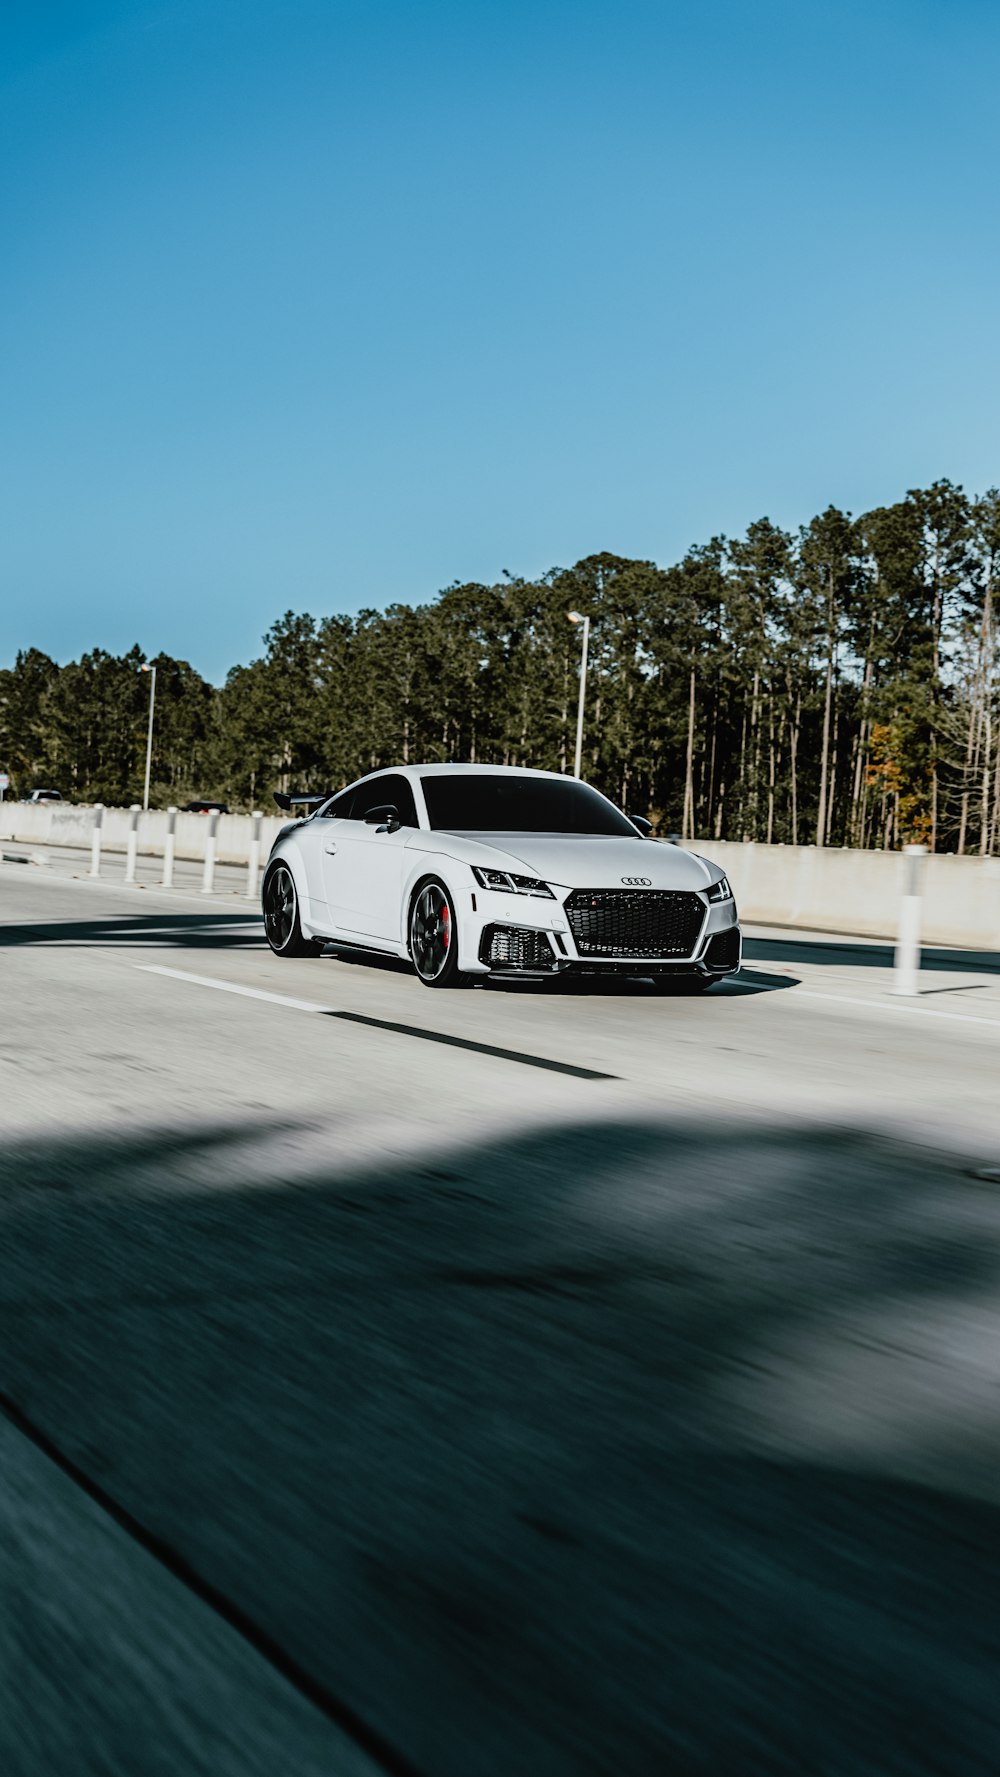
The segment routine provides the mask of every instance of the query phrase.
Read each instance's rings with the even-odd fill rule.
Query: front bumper
[[[742,937],[734,901],[711,903],[701,896],[704,912],[688,953],[652,955],[647,947],[641,954],[585,955],[576,942],[565,904],[576,891],[564,890],[560,901],[475,890],[462,910],[460,942],[463,968],[475,973],[546,977],[569,972],[603,976],[700,975],[713,979],[737,973],[741,965]]]

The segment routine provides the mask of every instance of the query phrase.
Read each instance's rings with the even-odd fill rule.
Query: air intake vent
[[[547,935],[539,931],[491,924],[483,932],[480,949],[480,960],[494,968],[552,972],[557,968],[557,959]]]
[[[736,970],[739,964],[740,950],[739,933],[736,926],[712,937],[707,948],[704,959],[710,968]]]

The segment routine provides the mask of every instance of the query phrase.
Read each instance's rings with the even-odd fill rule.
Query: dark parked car
[[[203,799],[193,799],[183,806],[180,812],[228,814],[229,810],[225,803],[218,801]]]

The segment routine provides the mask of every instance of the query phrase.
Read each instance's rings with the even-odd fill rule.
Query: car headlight
[[[473,874],[477,882],[482,888],[496,892],[503,892],[554,899],[554,893],[545,882],[538,878],[512,874],[501,870],[485,869],[473,866]]]
[[[721,902],[733,899],[733,893],[726,877],[724,875],[720,880],[709,887],[707,891],[707,897],[710,902]]]

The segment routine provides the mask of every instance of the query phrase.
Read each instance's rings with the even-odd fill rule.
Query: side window
[[[322,818],[351,818],[351,806],[356,793],[353,787],[340,793],[318,811]]]
[[[418,824],[412,788],[408,780],[397,774],[385,774],[361,786],[357,791],[352,814],[354,819],[362,819],[368,810],[389,804],[397,808],[402,825],[415,828]]]

